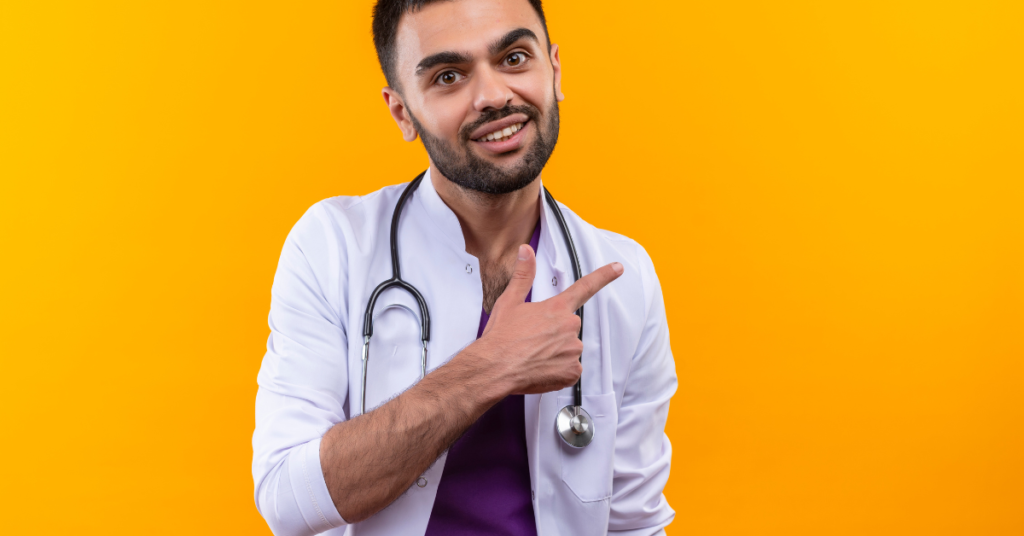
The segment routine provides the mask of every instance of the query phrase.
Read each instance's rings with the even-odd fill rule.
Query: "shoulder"
[[[373,233],[380,229],[390,214],[404,185],[400,184],[386,187],[363,196],[337,196],[321,200],[310,206],[291,228],[282,248],[279,270],[283,267],[298,267],[303,266],[319,280],[332,281],[342,274],[353,254],[373,243]]]
[[[365,195],[357,196],[337,196],[324,199],[310,206],[293,227],[289,238],[301,239],[334,235],[338,238],[353,235],[357,235],[369,225],[376,225],[381,218],[382,213],[390,214],[407,182],[385,187]]]

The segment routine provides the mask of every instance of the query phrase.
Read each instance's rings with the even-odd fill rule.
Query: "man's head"
[[[503,194],[527,186],[540,174],[558,140],[558,102],[564,98],[560,88],[561,73],[557,45],[550,45],[540,0],[379,0],[374,11],[373,31],[379,59],[389,85],[382,94],[405,139],[412,142],[419,134],[435,167],[447,178],[465,189],[492,194]]]

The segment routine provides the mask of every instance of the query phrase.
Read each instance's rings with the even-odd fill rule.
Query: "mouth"
[[[514,136],[529,120],[528,119],[522,122],[516,123],[505,128],[496,130],[495,132],[489,133],[474,140],[478,142],[498,142],[507,140]]]
[[[497,153],[502,153],[519,148],[523,134],[521,133],[530,125],[530,120],[528,119],[523,121],[495,131],[475,139],[473,141],[479,144],[490,152]]]

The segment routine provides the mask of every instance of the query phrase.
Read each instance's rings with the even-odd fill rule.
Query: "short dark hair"
[[[400,18],[406,13],[420,10],[425,6],[436,2],[449,0],[378,0],[374,6],[372,26],[373,37],[378,59],[389,87],[399,90],[396,69],[397,57],[395,45]],[[550,39],[546,24],[546,20],[542,6],[542,0],[528,0],[540,19],[550,48]]]

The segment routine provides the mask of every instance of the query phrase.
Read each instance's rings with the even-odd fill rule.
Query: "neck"
[[[462,228],[467,252],[476,257],[484,264],[497,262],[510,254],[514,255],[520,245],[529,242],[540,214],[540,181],[536,179],[525,188],[506,194],[489,194],[464,189],[443,176],[431,162],[431,181],[439,196],[456,215]]]

